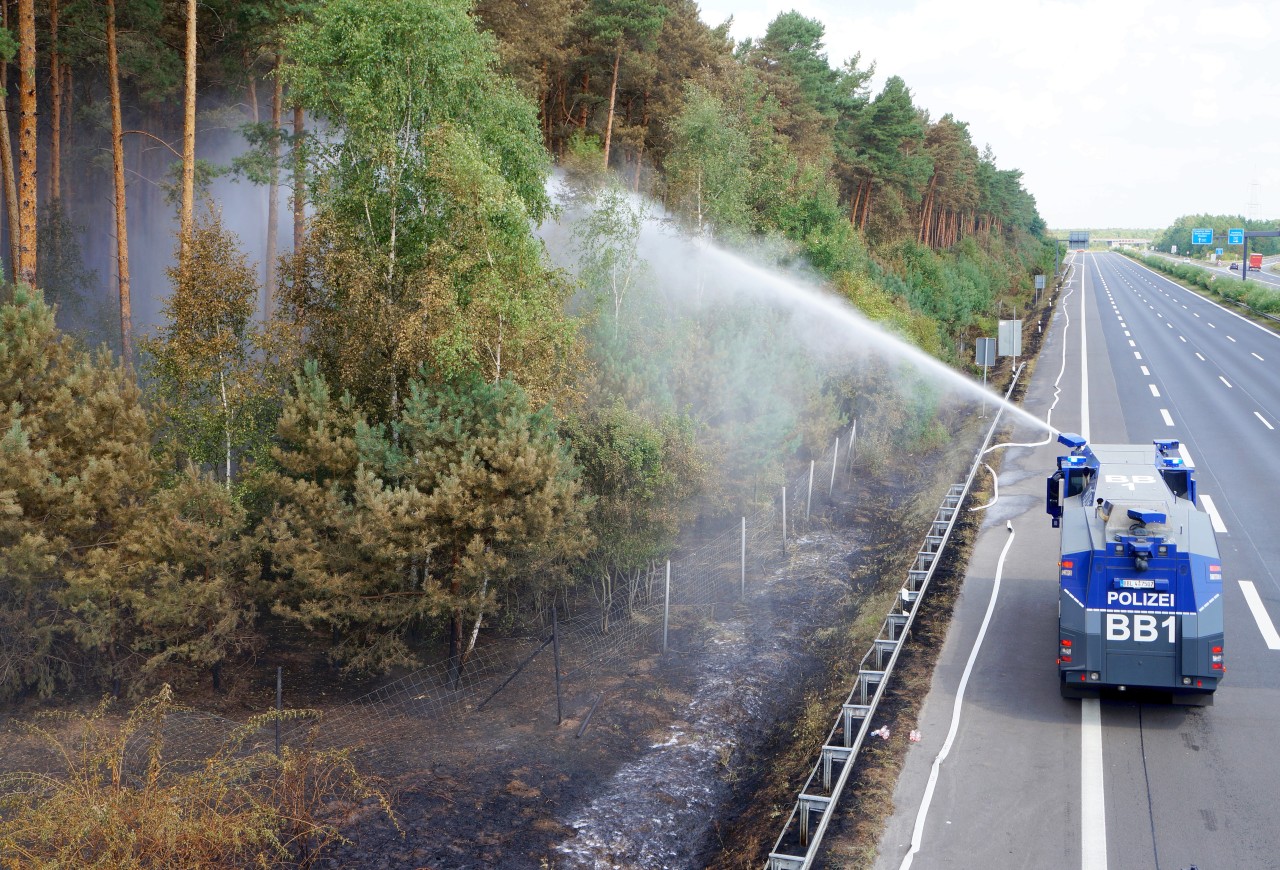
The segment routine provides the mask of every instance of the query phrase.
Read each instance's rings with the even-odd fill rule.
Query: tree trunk
[[[192,236],[194,197],[196,90],[197,0],[187,0],[183,149],[183,179],[180,230],[180,269],[185,267]]]
[[[301,249],[304,231],[304,209],[306,180],[303,141],[305,133],[303,109],[300,105],[295,105],[293,113],[293,143],[294,159],[293,182],[293,244],[295,253]]]
[[[868,182],[868,187],[863,206],[863,211],[860,226],[860,230],[865,232],[866,226],[869,219],[870,208],[872,200],[873,188],[870,182]]]
[[[111,105],[117,253],[117,266],[121,327],[121,352],[124,365],[131,371],[133,364],[131,344],[131,316],[126,207],[122,120],[116,33],[115,0],[107,0],[107,35],[108,73]]]
[[[18,204],[18,197],[9,119],[7,77],[8,63],[0,63],[0,170],[3,174],[3,183],[9,232],[10,254],[10,275],[15,284],[19,277],[20,255],[20,229],[21,219]],[[0,17],[0,24],[7,28],[8,24],[7,3],[0,6],[4,13]]]
[[[37,265],[37,114],[35,65],[36,67],[36,46],[34,0],[19,0],[19,157],[20,256],[19,273],[21,280],[34,287]]]
[[[49,6],[50,20],[50,69],[51,103],[50,175],[48,197],[50,203],[57,203],[61,196],[61,120],[63,108],[61,59],[58,47],[59,31],[59,0],[50,0]]]
[[[265,277],[263,297],[263,322],[269,322],[273,312],[273,298],[277,282],[277,259],[279,213],[279,170],[283,91],[282,79],[276,74],[273,90],[271,112],[272,136],[270,147],[271,157],[267,230],[265,260]],[[280,70],[280,56],[277,52],[275,70]]]
[[[260,122],[259,104],[256,83],[256,76],[253,70],[253,63],[247,48],[243,54],[243,61],[247,76],[247,94],[249,101],[251,121],[255,124]]]
[[[615,52],[615,59],[613,64],[609,106],[606,123],[604,146],[604,169],[607,170],[609,166],[611,139],[611,133],[615,110],[618,73],[622,48],[619,42]]]

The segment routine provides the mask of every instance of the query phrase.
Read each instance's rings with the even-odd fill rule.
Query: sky
[[[699,0],[703,21],[714,26],[733,16],[732,36],[738,40],[762,36],[773,17],[793,9],[826,25],[826,52],[833,68],[860,51],[863,68],[875,61],[874,93],[890,75],[902,76],[918,105],[936,119],[948,113],[968,123],[975,146],[991,145],[999,168],[1023,170],[1023,182],[1050,228],[1163,228],[1185,213],[1235,214],[1262,219],[1280,217],[1280,3],[1219,0],[880,0]]]

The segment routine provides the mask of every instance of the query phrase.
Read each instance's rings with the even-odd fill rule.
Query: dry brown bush
[[[35,868],[248,868],[310,867],[328,847],[345,841],[339,827],[344,816],[359,805],[375,804],[398,825],[386,797],[376,783],[359,775],[346,751],[283,747],[280,754],[246,751],[246,738],[277,717],[292,719],[314,716],[310,711],[291,711],[259,717],[242,727],[211,757],[193,769],[165,762],[163,718],[177,711],[167,685],[158,694],[141,702],[122,721],[109,717],[110,702],[105,700],[92,713],[48,716],[24,727],[43,740],[57,760],[57,773],[22,772],[0,776],[0,865],[8,870]],[[47,724],[51,718],[63,720],[63,727]]]

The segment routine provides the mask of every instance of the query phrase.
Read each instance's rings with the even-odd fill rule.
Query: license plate
[[[1121,578],[1121,588],[1140,589],[1155,589],[1155,580],[1123,578]]]

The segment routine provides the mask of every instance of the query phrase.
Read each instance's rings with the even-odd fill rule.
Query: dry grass
[[[284,748],[280,754],[243,752],[243,738],[264,724],[263,719],[250,722],[221,751],[194,770],[178,770],[165,761],[162,727],[165,715],[175,710],[168,686],[140,704],[122,721],[111,718],[105,701],[89,714],[56,714],[42,720],[60,720],[69,727],[36,723],[25,727],[43,741],[57,761],[57,773],[20,772],[0,777],[0,866],[7,868],[181,868],[310,867],[327,848],[344,841],[340,828],[345,816],[365,806],[376,806],[396,822],[384,793],[357,772],[345,752]],[[308,714],[290,711],[291,719]]]

